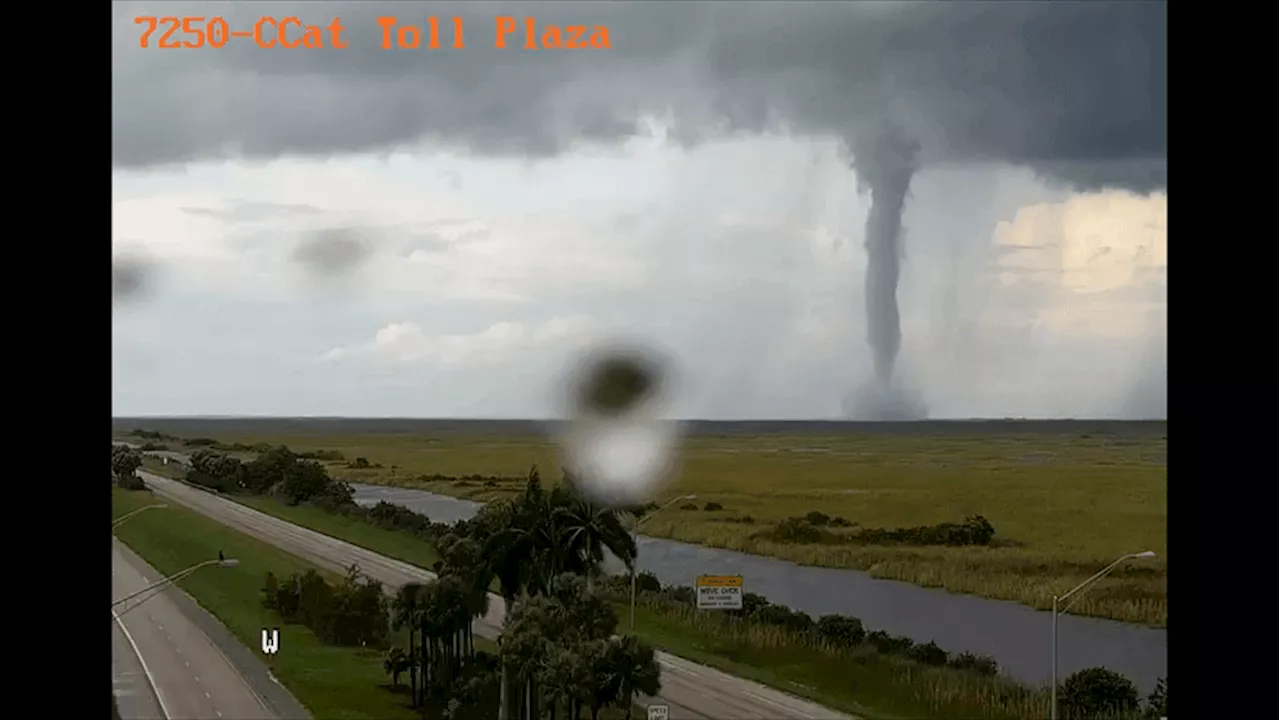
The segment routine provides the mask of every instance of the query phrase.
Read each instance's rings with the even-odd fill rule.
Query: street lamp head
[[[226,568],[232,568],[237,567],[239,563],[238,559],[230,558],[225,558],[219,561],[218,562],[218,566]]]
[[[1152,558],[1156,557],[1156,553],[1152,551],[1142,551],[1131,556],[1135,559],[1143,559]]]

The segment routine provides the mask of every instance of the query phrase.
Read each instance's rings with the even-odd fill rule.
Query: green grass
[[[310,529],[351,543],[386,556],[428,569],[440,558],[433,546],[401,532],[381,529],[356,519],[337,516],[309,506],[291,506],[269,498],[248,496],[226,496],[231,499],[262,512]],[[196,513],[178,507],[181,512],[247,541],[250,547],[269,548],[273,555],[289,558],[293,564],[288,571],[271,570],[278,576],[304,571],[314,566]],[[116,489],[113,493],[113,515],[117,516],[153,501],[144,493],[130,493]],[[382,670],[382,655],[351,650],[321,647],[326,650],[357,655],[359,660],[371,663],[375,671],[368,676],[380,686],[390,681]],[[243,636],[188,586],[190,578],[179,584],[252,647],[257,642],[261,627],[280,625],[259,624],[257,630]],[[274,615],[260,606],[262,579],[265,575],[265,568],[254,582],[253,609],[269,620]],[[149,459],[145,469],[181,480],[181,471]],[[497,654],[497,645],[492,641],[477,635],[474,640],[476,649]],[[168,572],[120,533],[116,534],[158,570]],[[317,717],[351,718],[378,717],[395,718],[401,715],[329,715],[312,710]],[[290,634],[285,630],[305,632],[316,645],[320,642],[302,626],[286,626],[281,629],[282,643]],[[273,671],[310,710],[311,704],[273,666]],[[601,720],[614,720],[626,714],[617,708],[608,708],[601,712]],[[150,510],[120,526],[123,531],[152,514],[168,511]],[[208,551],[209,541],[198,544],[207,556],[216,555],[217,550]],[[644,717],[644,707],[637,705],[632,716]],[[248,551],[236,555],[227,549],[227,557],[247,557]],[[377,693],[393,698],[398,697],[380,688]],[[417,713],[406,710],[404,717],[418,717]],[[336,582],[337,577],[330,572],[320,571]],[[194,560],[176,568],[188,567],[200,560]],[[201,530],[200,538],[212,537]],[[254,621],[248,621],[244,627],[252,627]],[[237,571],[246,567],[243,561]],[[405,645],[403,637],[398,644]]]
[[[311,506],[291,506],[268,497],[236,495],[229,497],[235,501],[262,512],[320,533],[334,537],[389,557],[429,570],[441,557],[432,545],[403,532],[379,528],[360,519],[333,514]]]
[[[680,471],[668,494],[697,493],[699,504],[714,500],[726,509],[714,512],[669,510],[646,523],[645,534],[786,559],[803,564],[866,570],[874,576],[1047,608],[1054,593],[1062,593],[1124,553],[1155,550],[1157,559],[1127,565],[1093,587],[1072,612],[1163,626],[1167,617],[1166,535],[1167,531],[1166,438],[1155,431],[1127,436],[1063,432],[954,435],[700,436],[685,441]],[[208,433],[225,442],[286,444],[296,451],[328,449],[383,465],[377,469],[353,470],[331,462],[330,473],[352,481],[413,487],[482,501],[508,497],[519,490],[519,478],[536,462],[547,479],[559,478],[558,453],[549,439],[534,436],[373,434],[353,435],[305,429],[270,435],[237,434],[235,421],[226,421],[226,433]],[[926,548],[780,544],[752,536],[781,519],[817,510],[871,527],[897,527],[959,521],[970,513],[986,516],[997,530],[996,546],[980,548]],[[498,475],[513,479],[491,483],[471,480],[426,482],[420,476]],[[729,522],[750,515],[754,523]]]
[[[116,536],[161,573],[168,575],[215,556],[219,550],[241,562],[237,568],[213,568],[196,572],[178,584],[219,620],[247,647],[258,647],[262,627],[280,627],[282,652],[264,659],[277,679],[316,717],[337,720],[413,720],[420,715],[408,707],[406,699],[383,688],[391,682],[382,667],[382,656],[379,652],[326,646],[302,625],[283,625],[275,614],[262,606],[262,584],[268,570],[281,577],[315,567],[270,545],[230,529],[195,512],[170,504],[170,508],[149,510],[128,520],[115,531]],[[113,518],[155,501],[150,493],[112,490]],[[336,581],[335,575],[321,570],[326,577]]]

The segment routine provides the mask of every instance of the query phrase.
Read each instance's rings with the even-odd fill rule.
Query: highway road
[[[321,567],[341,573],[354,563],[368,576],[383,583],[390,591],[409,582],[426,582],[435,578],[431,572],[287,522],[185,484],[145,472],[139,472],[142,479],[158,494],[195,510],[237,530],[258,538]],[[853,720],[850,716],[751,681],[664,653],[657,653],[662,669],[662,692],[657,698],[642,698],[642,704],[668,705],[671,720]],[[489,613],[475,624],[475,633],[494,640],[499,634],[505,612],[504,602],[500,596],[491,595]],[[226,714],[228,718],[235,717],[247,718],[259,716]]]
[[[123,720],[138,718],[166,720],[273,720],[278,716],[267,707],[232,663],[190,616],[191,608],[181,608],[171,595],[176,589],[141,596],[113,609],[113,679]],[[145,588],[164,577],[113,538],[112,573],[113,598],[121,598]]]

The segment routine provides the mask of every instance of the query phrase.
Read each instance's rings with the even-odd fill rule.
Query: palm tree
[[[411,704],[416,706],[418,699],[418,654],[415,649],[415,634],[421,624],[425,586],[419,583],[408,583],[400,587],[392,604],[393,614],[393,629],[397,631],[407,627],[409,631],[408,644],[408,658],[411,689]]]
[[[652,696],[661,691],[660,668],[652,647],[631,635],[625,635],[612,640],[605,665],[618,684],[619,690],[617,704],[626,708],[626,720],[630,720],[635,696],[641,694]]]
[[[410,666],[408,657],[400,647],[396,646],[391,648],[387,653],[384,659],[384,671],[391,675],[393,687],[399,687],[399,677]]]
[[[608,549],[630,569],[636,557],[636,546],[634,540],[622,523],[618,511],[594,504],[576,492],[570,490],[561,498],[555,498],[563,502],[554,511],[557,528],[568,558],[572,560],[575,567],[567,568],[586,574],[589,588],[604,558],[604,550]],[[572,479],[566,474],[566,486],[572,487]]]

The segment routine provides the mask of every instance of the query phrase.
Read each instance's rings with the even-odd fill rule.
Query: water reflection
[[[662,583],[692,585],[697,574],[742,574],[748,590],[816,617],[831,612],[859,617],[867,627],[925,642],[932,640],[950,652],[966,651],[990,655],[1010,676],[1029,684],[1048,684],[1050,673],[1050,614],[1013,603],[953,594],[895,581],[876,579],[860,571],[801,566],[777,559],[641,536],[639,544],[638,568],[654,573]],[[1144,694],[1154,687],[1157,678],[1166,675],[1166,631],[1093,618],[1064,616],[1059,619],[1059,677],[1087,667],[1104,666],[1132,678]],[[420,512],[439,522],[453,522],[473,515],[481,504],[418,490],[353,484],[358,504],[370,505],[383,500]],[[611,569],[618,571],[621,565],[614,558]]]

